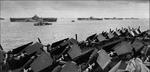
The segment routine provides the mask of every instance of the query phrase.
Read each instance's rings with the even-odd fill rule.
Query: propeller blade
[[[41,42],[40,38],[39,37],[38,40],[40,44]]]
[[[3,49],[1,45],[0,43],[0,50],[4,50]]]

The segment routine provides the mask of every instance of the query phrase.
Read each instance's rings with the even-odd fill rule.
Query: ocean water
[[[131,26],[130,27],[136,28],[139,26],[141,26],[141,30],[144,31],[149,29],[150,27],[149,23],[149,19],[130,20],[111,20],[93,21],[77,21],[77,20],[73,18],[69,18],[65,19],[61,18],[57,20],[59,21],[53,23],[53,25],[43,26],[34,26],[32,22],[10,22],[9,19],[3,20],[1,20],[0,25],[1,25],[0,30],[0,38],[1,44],[5,51],[7,51],[20,46],[29,42],[34,42],[38,41],[38,37],[40,38],[43,44],[50,44],[56,41],[66,38],[75,38],[75,34],[79,35],[78,36],[78,40],[80,41],[85,40],[88,36],[93,34],[96,33],[100,33],[103,31],[109,31],[110,27],[112,30],[118,28]],[[71,22],[71,20],[75,20],[75,22]]]

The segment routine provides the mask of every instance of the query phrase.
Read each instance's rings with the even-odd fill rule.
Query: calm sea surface
[[[38,41],[37,38],[39,37],[41,40],[43,44],[53,43],[54,42],[68,37],[70,38],[75,37],[75,34],[78,34],[78,39],[79,41],[84,40],[90,35],[94,34],[95,33],[100,33],[103,31],[109,31],[110,28],[113,29],[124,27],[128,27],[128,26],[136,28],[136,27],[141,26],[141,29],[142,31],[147,30],[150,28],[149,25],[149,19],[130,20],[112,20],[94,21],[79,21],[75,20],[75,22],[71,22],[71,20],[74,18],[66,19],[58,19],[58,22],[54,23],[52,24],[54,25],[44,26],[34,26],[32,22],[13,22],[13,23],[11,22],[7,19],[0,22],[1,27],[0,28],[0,34],[1,38],[0,40],[3,47],[6,51],[10,50],[17,47],[32,41],[34,42]]]

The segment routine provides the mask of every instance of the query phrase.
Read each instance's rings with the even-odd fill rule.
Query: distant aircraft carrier
[[[36,15],[30,18],[10,18],[10,21],[13,22],[37,22],[41,21],[46,22],[56,22],[57,20],[57,18],[43,18]]]

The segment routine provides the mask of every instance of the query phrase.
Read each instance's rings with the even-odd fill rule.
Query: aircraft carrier
[[[57,18],[43,18],[36,15],[30,18],[10,18],[10,21],[13,22],[37,22],[41,21],[46,22],[56,22],[57,20]]]

